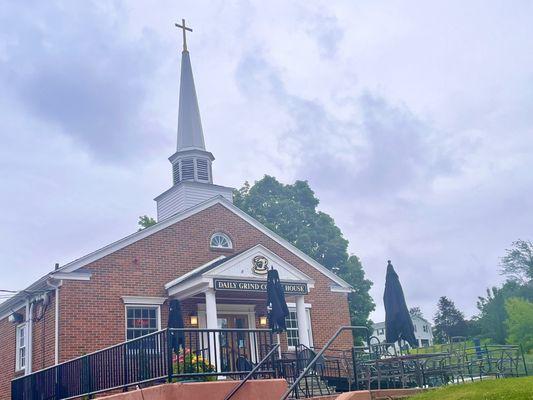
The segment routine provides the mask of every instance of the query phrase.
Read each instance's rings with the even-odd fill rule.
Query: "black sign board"
[[[215,290],[237,291],[244,292],[266,292],[267,288],[267,283],[262,281],[246,280],[220,279],[214,279],[214,286]],[[286,294],[307,294],[308,292],[307,284],[303,283],[296,283],[280,282]]]

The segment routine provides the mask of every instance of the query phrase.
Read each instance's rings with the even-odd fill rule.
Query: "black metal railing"
[[[275,375],[276,354],[272,352],[272,357],[254,370],[256,364],[266,356],[274,346],[271,331],[264,329],[184,329],[166,329],[124,342],[12,380],[11,389],[12,399],[21,400],[48,399],[52,400],[71,399],[114,390],[127,390],[131,387],[181,380],[214,380],[218,376],[228,376],[234,379],[240,379],[254,369],[253,377],[271,377]],[[172,347],[178,347],[178,351],[174,351]]]
[[[290,396],[297,398],[301,397],[299,393],[303,390],[301,385],[303,382],[305,389],[303,393],[306,397],[310,397],[309,392],[307,389],[309,380],[311,380],[312,385],[316,381],[319,386],[322,386],[323,382],[317,374],[317,366],[324,358],[326,352],[341,333],[345,331],[351,331],[352,333],[359,331],[368,332],[368,328],[363,326],[341,326],[335,333],[326,343],[322,349],[315,354],[313,358],[309,361],[305,367],[294,380],[290,386],[283,395],[280,400],[285,400]],[[366,336],[368,339],[368,334]]]
[[[253,368],[240,383],[233,388],[223,400],[230,400],[251,377],[258,371],[259,371],[262,366],[268,363],[270,359],[274,356],[274,352],[278,350],[280,346],[279,344],[275,344],[272,348]]]

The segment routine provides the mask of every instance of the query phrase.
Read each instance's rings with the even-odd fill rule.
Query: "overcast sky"
[[[403,284],[409,306],[420,305],[426,317],[433,317],[438,296],[447,295],[469,316],[476,312],[475,301],[487,287],[501,282],[498,261],[514,239],[533,239],[533,23],[533,3],[529,1],[323,1],[262,1],[54,2],[4,2],[0,8],[0,210],[0,289],[21,289],[52,269],[55,262],[63,264],[135,231],[139,214],[156,215],[153,198],[171,185],[171,168],[167,159],[175,149],[181,36],[172,23],[185,17],[194,30],[188,38],[207,147],[215,156],[214,183],[235,187],[269,174],[288,184],[297,179],[307,180],[321,201],[320,209],[332,215],[350,243],[350,251],[360,256],[368,277],[374,282],[372,294],[377,304],[374,320],[383,319],[382,298],[386,260],[392,259]]]

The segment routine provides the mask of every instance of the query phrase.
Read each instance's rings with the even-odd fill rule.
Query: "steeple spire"
[[[183,18],[182,25],[176,23],[175,26],[183,30],[183,47],[181,63],[181,72],[179,102],[178,128],[177,151],[194,148],[195,149],[205,150],[205,145],[198,103],[197,97],[189,54],[186,43],[186,31],[191,31],[193,30],[185,25],[185,21]]]
[[[234,189],[213,184],[212,165],[214,158],[213,154],[206,150],[190,58],[186,41],[186,31],[192,32],[191,28],[187,27],[183,18],[182,23],[174,25],[183,30],[183,48],[181,62],[181,72],[179,96],[178,128],[177,137],[177,151],[169,159],[172,165],[173,186],[156,198],[158,214],[158,220],[162,220],[176,213],[184,210],[215,196],[222,196],[232,202]]]

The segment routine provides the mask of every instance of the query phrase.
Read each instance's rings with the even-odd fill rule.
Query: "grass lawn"
[[[445,387],[436,389],[411,397],[412,400],[533,400],[533,376],[517,378],[496,379]]]

